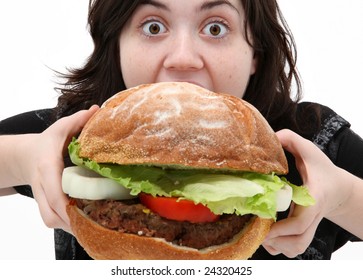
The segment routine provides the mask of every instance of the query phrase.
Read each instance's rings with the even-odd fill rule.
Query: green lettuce
[[[293,185],[285,179],[273,174],[262,174],[250,172],[234,173],[225,174],[223,173],[214,173],[209,170],[194,170],[170,169],[153,166],[135,165],[124,165],[97,163],[89,159],[78,157],[79,145],[76,139],[73,139],[68,148],[71,159],[73,163],[79,166],[83,166],[117,182],[124,187],[130,189],[131,195],[137,195],[142,192],[157,196],[176,197],[191,200],[195,203],[200,203],[206,206],[215,214],[230,214],[234,213],[238,215],[251,214],[257,215],[264,218],[271,218],[276,219],[276,193],[287,184],[291,186],[293,190],[293,195],[292,200],[297,204],[305,206],[313,205],[315,202],[308,192],[306,187]]]

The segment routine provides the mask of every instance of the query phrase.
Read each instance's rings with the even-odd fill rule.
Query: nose
[[[190,71],[195,71],[203,68],[204,64],[202,56],[200,52],[200,47],[198,41],[198,39],[188,34],[183,34],[170,38],[170,42],[168,48],[167,54],[164,60],[163,66],[169,70]]]

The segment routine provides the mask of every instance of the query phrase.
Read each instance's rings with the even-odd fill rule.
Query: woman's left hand
[[[314,198],[316,202],[314,206],[305,207],[293,204],[291,206],[288,218],[280,220],[273,225],[270,232],[263,243],[264,248],[272,255],[283,254],[290,258],[295,257],[305,251],[311,242],[318,226],[322,218],[333,212],[346,201],[350,193],[350,188],[340,188],[341,184],[345,184],[342,178],[346,177],[344,171],[333,164],[327,156],[317,147],[311,142],[305,139],[293,132],[285,129],[276,133],[284,149],[292,153],[295,158],[297,168],[303,181],[303,184],[308,187],[310,193]]]

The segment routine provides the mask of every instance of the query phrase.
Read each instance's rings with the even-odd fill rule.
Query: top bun
[[[105,102],[100,109],[85,126],[78,140],[80,144],[80,156],[102,163],[161,165],[176,168],[194,168],[250,171],[262,173],[269,173],[286,174],[288,170],[287,161],[280,143],[273,130],[258,110],[248,103],[237,97],[221,93],[215,93],[201,87],[189,83],[179,82],[160,83],[143,85],[126,90],[117,94]]]

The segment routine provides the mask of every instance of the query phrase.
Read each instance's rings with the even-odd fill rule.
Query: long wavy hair
[[[245,34],[246,38],[251,38],[250,44],[254,50],[258,63],[256,73],[251,77],[243,98],[255,106],[268,121],[275,130],[287,127],[299,132],[309,130],[310,116],[303,121],[296,119],[297,104],[302,98],[301,84],[296,66],[297,53],[294,39],[275,0],[240,0],[246,13],[245,30],[250,30],[250,37]],[[126,88],[124,83],[120,66],[119,43],[119,37],[123,27],[135,10],[144,0],[90,0],[88,19],[89,30],[94,44],[94,50],[87,60],[84,66],[76,69],[68,69],[68,73],[60,75],[66,80],[62,87],[57,88],[61,94],[58,99],[57,114],[58,118],[89,107],[94,104],[101,104],[107,99],[116,93]],[[311,110],[311,116],[315,115],[315,110]],[[292,92],[293,84],[295,90]]]

